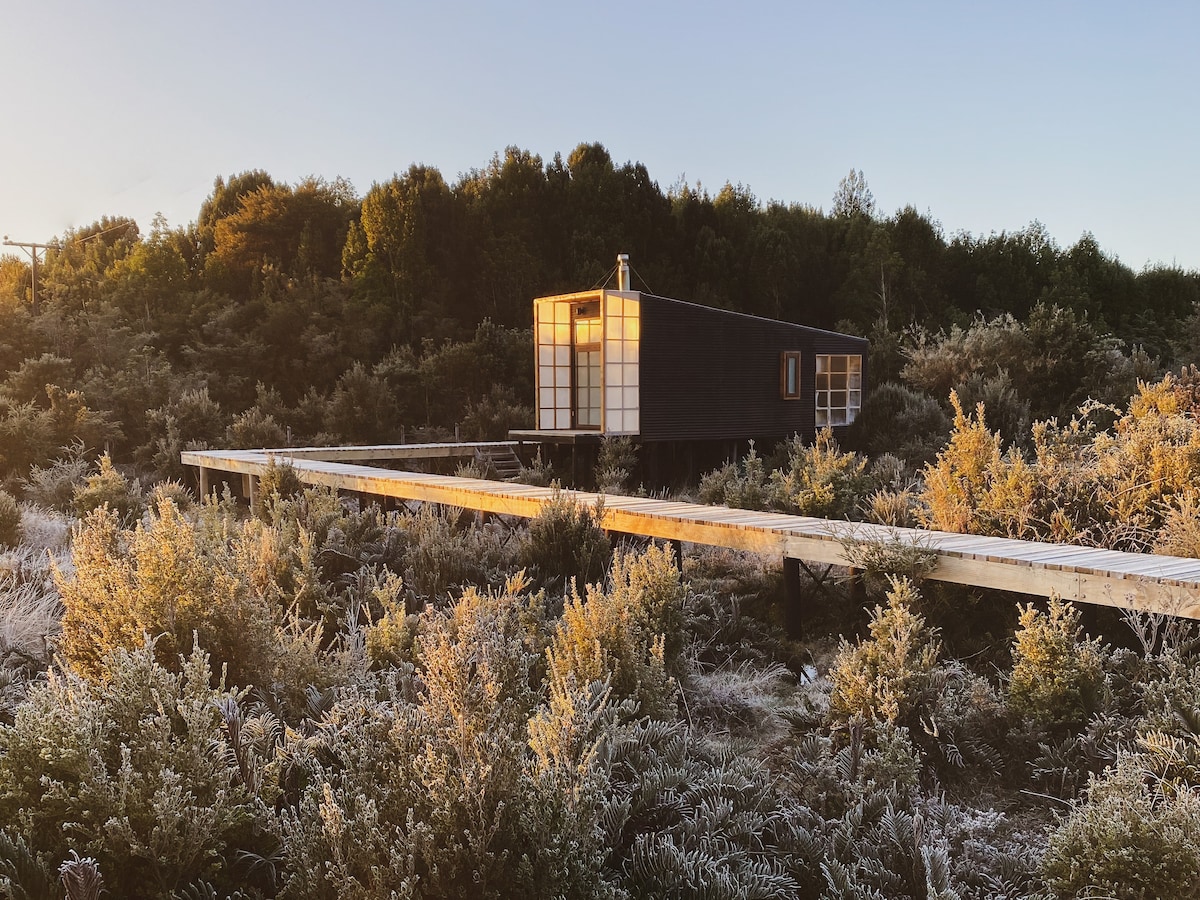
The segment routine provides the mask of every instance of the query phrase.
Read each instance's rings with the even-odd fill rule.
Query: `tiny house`
[[[866,339],[681,301],[632,290],[627,256],[618,257],[617,288],[537,298],[533,303],[536,364],[536,429],[514,432],[512,437],[549,443],[590,443],[603,436],[634,435],[640,443],[761,440],[782,439],[797,434],[810,441],[823,426],[838,430],[852,423],[862,404],[867,372]]]

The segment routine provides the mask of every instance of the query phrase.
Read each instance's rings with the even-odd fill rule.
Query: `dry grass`
[[[24,697],[28,682],[44,671],[50,664],[56,640],[61,631],[62,604],[52,579],[52,567],[70,568],[70,522],[62,516],[35,506],[26,506],[23,510],[23,542],[17,547],[0,551],[0,718],[7,718]]]
[[[744,660],[735,663],[731,660],[726,664],[714,669],[696,665],[690,660],[688,676],[683,680],[684,698],[688,714],[694,722],[716,732],[725,732],[756,744],[770,744],[786,726],[786,713],[791,709],[797,681],[786,665],[772,662],[766,663]]]
[[[60,628],[62,606],[51,576],[51,556],[47,551],[24,545],[0,554],[0,665],[39,669],[44,668],[50,662],[50,647]]]
[[[71,531],[74,520],[56,511],[36,505],[27,503],[22,505],[22,541],[18,551],[26,549],[36,551],[44,555],[47,551],[57,556],[66,556],[69,550]]]

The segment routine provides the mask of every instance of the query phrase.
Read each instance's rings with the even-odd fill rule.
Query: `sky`
[[[839,182],[852,169],[861,170],[884,216],[910,205],[939,222],[946,236],[1020,230],[1038,220],[1062,248],[1090,232],[1103,250],[1136,270],[1161,265],[1200,271],[1200,52],[1200,4],[1156,2],[818,2],[524,2],[408,2],[213,0],[207,3],[0,0],[0,78],[10,109],[0,136],[0,234],[39,243],[108,215],[133,216],[145,234],[159,211],[173,228],[193,222],[216,177],[262,168],[278,181],[346,176],[360,193],[417,163],[436,166],[450,182],[513,145],[549,159],[584,142],[602,142],[617,162],[640,161],[664,190],[682,180],[715,193],[727,182],[747,186],[759,199],[829,209]]]

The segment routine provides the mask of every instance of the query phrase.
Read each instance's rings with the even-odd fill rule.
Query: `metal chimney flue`
[[[617,259],[617,291],[631,291],[631,273],[628,254],[618,254]]]

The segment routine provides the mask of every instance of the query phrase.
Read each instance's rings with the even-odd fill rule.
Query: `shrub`
[[[40,676],[50,664],[53,647],[59,633],[62,607],[51,580],[46,556],[26,547],[10,552],[0,572],[0,721],[11,721],[13,712],[24,696],[28,685]]]
[[[287,445],[287,433],[271,414],[264,413],[257,405],[235,416],[225,430],[225,445],[234,448],[277,448]]]
[[[702,477],[698,490],[700,501],[706,504],[726,505],[730,507],[757,510],[766,509],[770,501],[766,472],[763,460],[758,455],[752,440],[747,454],[741,462],[732,461]]]
[[[74,540],[74,575],[56,570],[56,581],[64,603],[62,651],[72,670],[89,678],[101,677],[104,657],[116,649],[131,650],[141,645],[143,633],[159,636],[156,648],[164,665],[193,650],[194,642],[211,651],[218,663],[227,666],[233,684],[267,684],[275,658],[273,629],[281,614],[261,592],[253,591],[249,571],[239,566],[234,542],[213,507],[206,527],[185,520],[173,503],[163,502],[146,524],[131,531],[121,529],[116,512],[103,506],[90,512],[76,529]]]
[[[595,478],[598,490],[607,494],[622,494],[628,489],[630,477],[638,465],[637,447],[629,436],[605,436],[601,443],[595,466]]]
[[[1083,640],[1077,608],[1055,597],[1050,600],[1046,614],[1029,604],[1020,614],[1020,626],[1013,641],[1013,669],[1009,686],[1009,707],[1015,715],[1028,718],[1040,726],[1052,729],[1079,730],[1098,706],[1104,677],[1098,648],[1094,642]]]
[[[1076,805],[1050,835],[1042,872],[1054,897],[1101,896],[1134,900],[1194,896],[1200,879],[1200,796],[1191,788],[1171,792],[1148,781],[1139,754],[1123,756],[1115,768],[1092,781],[1086,800]]]
[[[904,539],[895,535],[885,540],[876,540],[859,537],[853,526],[847,526],[846,535],[840,539],[847,565],[861,571],[863,578],[871,585],[887,584],[890,579],[900,575],[911,582],[921,582],[937,569],[938,559],[936,551],[919,539]]]
[[[93,510],[102,507],[107,507],[113,510],[123,524],[130,525],[139,519],[143,511],[143,503],[140,484],[135,481],[131,482],[115,469],[110,456],[106,452],[99,460],[98,471],[88,477],[85,483],[74,488],[73,508],[77,516],[84,517]]]
[[[386,571],[382,577],[373,577],[371,587],[372,599],[382,612],[366,628],[364,637],[366,653],[371,664],[376,668],[393,667],[412,661],[413,655],[412,651],[417,628],[416,616],[409,616],[402,595],[403,583],[401,578]]]
[[[543,457],[540,445],[531,463],[527,466],[523,467],[520,474],[515,480],[521,483],[534,486],[549,487],[556,483],[556,476],[553,466]]]
[[[577,578],[585,583],[599,579],[607,566],[611,549],[611,542],[601,526],[604,514],[602,501],[593,508],[580,503],[574,496],[556,491],[537,516],[530,521],[519,555],[521,564],[535,569],[542,578],[548,580]]]
[[[945,443],[951,427],[950,420],[936,399],[929,395],[892,382],[886,382],[873,388],[865,397],[851,430],[855,445],[873,458],[885,453],[893,453],[915,468],[932,462]]]
[[[278,463],[273,455],[268,462],[268,469],[260,476],[253,509],[254,514],[264,520],[268,519],[268,508],[282,500],[292,500],[304,492],[305,487],[290,462]]]
[[[828,518],[849,519],[855,513],[870,485],[870,480],[866,475],[867,460],[855,453],[842,453],[829,428],[819,431],[813,444],[805,444],[798,435],[787,445],[787,464],[783,470],[771,474],[772,503],[778,508],[801,515]]]
[[[50,875],[74,850],[94,858],[111,896],[160,899],[203,879],[227,891],[267,887],[236,863],[236,851],[269,853],[270,812],[243,775],[222,708],[236,708],[237,697],[216,684],[206,657],[197,650],[169,671],[157,663],[153,646],[146,644],[133,651],[119,650],[103,664],[103,677],[93,684],[71,674],[55,676],[33,688],[12,725],[0,728],[0,871],[15,872],[14,850],[23,846],[36,870],[18,875],[15,896],[35,895],[39,879],[54,882]]]
[[[20,507],[16,499],[6,491],[0,490],[0,544],[12,547],[20,543],[22,514]]]
[[[418,681],[398,672],[383,676],[374,684],[346,689],[309,740],[294,734],[285,751],[294,762],[298,795],[282,813],[283,852],[289,874],[280,896],[289,898],[460,897],[602,897],[612,895],[599,871],[605,858],[598,808],[605,787],[603,743],[613,721],[604,691],[561,684],[551,690],[551,703],[536,711],[529,678],[535,657],[527,621],[537,597],[528,597],[518,579],[492,595],[469,589],[451,609],[424,611],[415,656]]]
[[[528,427],[534,420],[534,410],[529,406],[519,402],[513,389],[507,385],[496,384],[492,386],[488,393],[477,400],[468,402],[461,425],[461,433],[464,440],[473,441],[505,440],[511,430]]]
[[[951,393],[950,400],[955,412],[954,428],[949,443],[938,455],[936,462],[927,466],[925,472],[925,487],[922,498],[925,507],[919,515],[924,525],[939,530],[963,533],[981,533],[979,525],[979,508],[988,486],[988,472],[1000,461],[1000,438],[987,428],[982,405],[978,407],[974,418],[965,413],[956,394]]]
[[[869,625],[870,637],[855,645],[843,641],[831,667],[830,717],[835,721],[844,722],[857,715],[898,724],[916,724],[919,714],[932,704],[933,673],[941,649],[936,630],[928,627],[923,616],[914,609],[920,595],[908,579],[894,578],[888,596],[887,608],[876,606]]]
[[[613,742],[611,769],[612,797],[602,815],[613,856],[608,869],[620,873],[620,886],[632,897],[716,896],[722,898],[799,896],[799,877],[815,869],[821,850],[814,834],[803,829],[804,813],[781,797],[769,772],[759,762],[737,753],[680,724],[641,720]]]
[[[673,718],[676,686],[669,674],[682,646],[682,605],[684,589],[670,553],[665,548],[651,547],[640,555],[617,553],[606,588],[590,584],[583,596],[576,589],[568,601],[548,652],[550,669],[561,678],[570,674],[578,683],[607,682],[618,700],[636,699],[643,714]]]
[[[76,488],[84,483],[91,471],[91,464],[83,444],[78,442],[62,449],[65,454],[44,467],[33,466],[24,482],[25,497],[32,502],[62,512],[71,512]]]
[[[416,513],[404,514],[394,520],[404,539],[401,565],[404,582],[416,603],[413,608],[418,610],[425,601],[443,597],[453,588],[471,585],[485,587],[502,579],[501,573],[510,567],[514,552],[501,531],[479,525],[473,514],[465,524],[460,524],[464,513],[460,510],[424,504]]]
[[[868,496],[864,511],[866,520],[873,523],[897,527],[915,527],[917,523],[918,494],[914,489],[904,488],[895,491],[884,488],[877,490]]]

